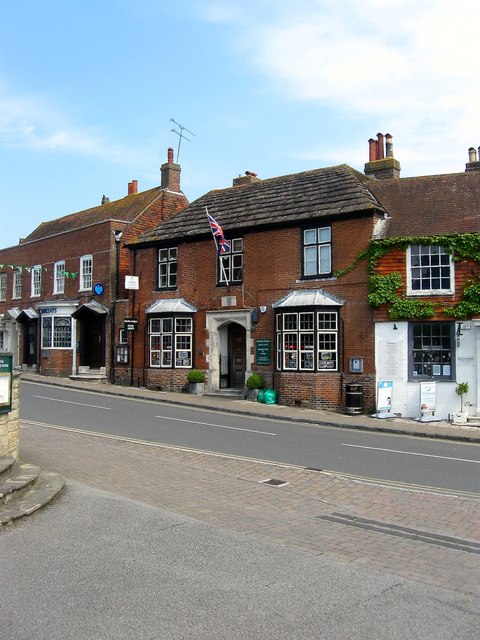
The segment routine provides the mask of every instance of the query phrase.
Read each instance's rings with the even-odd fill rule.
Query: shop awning
[[[283,298],[272,304],[272,308],[298,307],[343,306],[343,300],[341,300],[328,294],[321,290],[304,290],[289,293]]]
[[[177,299],[170,299],[160,300],[154,303],[146,309],[146,314],[169,313],[193,313],[197,311],[196,307],[188,303],[184,299],[181,298]]]

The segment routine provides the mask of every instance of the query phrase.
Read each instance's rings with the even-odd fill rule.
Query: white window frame
[[[93,283],[93,255],[85,255],[80,258],[80,291],[87,291],[92,289]]]
[[[6,301],[7,287],[7,273],[0,273],[0,301]]]
[[[152,368],[159,368],[170,369],[174,368],[191,369],[193,365],[193,316],[161,316],[149,319],[149,366]]]
[[[276,364],[277,370],[285,371],[316,372],[335,372],[339,370],[339,344],[338,311],[312,309],[308,311],[293,310],[283,311],[277,315],[276,325],[277,329],[276,348],[277,353]]]
[[[455,282],[454,263],[451,254],[445,251],[444,248],[437,245],[412,245],[421,252],[420,261],[424,260],[424,266],[411,263],[414,261],[418,262],[416,255],[412,256],[412,246],[407,248],[407,294],[411,296],[448,295],[455,293]],[[445,269],[449,269],[449,288],[435,288],[413,289],[413,281],[415,280],[419,270],[425,269],[430,271],[430,275],[426,276],[432,281],[433,277],[431,274],[432,269]],[[433,257],[439,255],[448,258],[448,264],[439,265],[433,264],[437,259]],[[439,273],[438,279],[441,277]]]
[[[303,278],[317,278],[330,276],[332,272],[332,232],[329,226],[304,229],[302,233],[303,265]]]
[[[41,341],[42,349],[56,349],[60,350],[72,348],[72,316],[59,316],[44,314],[41,315]],[[62,337],[62,333],[69,334],[69,344],[59,344],[59,342],[63,342]],[[63,328],[67,328],[67,332],[62,332]]]
[[[21,299],[22,295],[22,273],[19,269],[13,272],[12,299]]]
[[[31,270],[31,297],[41,297],[41,280],[42,270],[41,265],[35,265]]]
[[[53,291],[54,295],[59,294],[64,294],[65,288],[65,260],[61,260],[54,263],[54,289]]]

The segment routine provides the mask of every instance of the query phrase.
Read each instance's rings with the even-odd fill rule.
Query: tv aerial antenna
[[[171,118],[170,121],[176,124],[180,131],[178,131],[175,129],[171,129],[171,133],[172,132],[176,133],[179,137],[176,162],[178,163],[180,150],[182,139],[189,141],[192,141],[184,135],[184,131],[186,131],[193,136],[197,135],[195,134],[184,126],[179,123],[173,118]]]

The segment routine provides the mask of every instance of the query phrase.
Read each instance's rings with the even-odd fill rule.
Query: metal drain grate
[[[263,480],[259,482],[265,484],[272,486],[278,487],[283,486],[288,484],[288,482],[283,480],[271,478],[272,479]]]

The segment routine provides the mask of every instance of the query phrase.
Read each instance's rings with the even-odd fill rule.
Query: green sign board
[[[271,338],[266,338],[264,339],[255,339],[256,355],[256,365],[271,365]]]
[[[12,403],[12,355],[0,354],[0,413],[7,413],[11,411]]]

